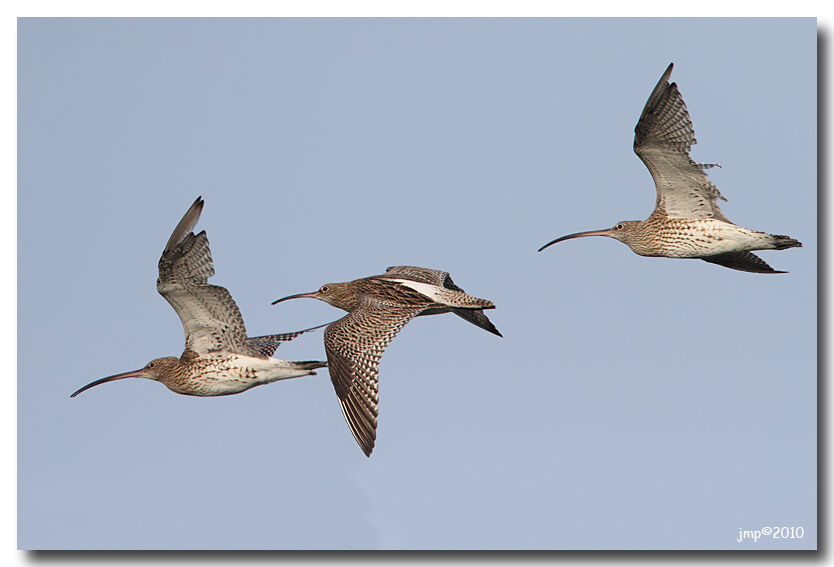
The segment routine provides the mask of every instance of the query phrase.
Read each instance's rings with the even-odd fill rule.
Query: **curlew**
[[[208,284],[207,280],[215,273],[205,230],[196,235],[192,231],[200,216],[204,202],[199,196],[176,227],[165,247],[158,265],[157,289],[178,314],[185,330],[185,349],[181,357],[167,357],[154,359],[141,369],[99,379],[77,390],[71,398],[96,385],[126,378],[146,378],[160,382],[176,393],[197,396],[215,396],[235,394],[256,386],[290,378],[316,374],[313,369],[327,366],[325,361],[290,362],[271,357],[279,345],[317,327],[290,333],[248,337],[240,311],[226,288]]]
[[[585,236],[606,236],[626,243],[637,255],[676,258],[695,258],[736,270],[759,273],[785,273],[774,269],[750,251],[756,250],[783,249],[802,246],[800,242],[790,237],[751,230],[732,223],[719,209],[717,199],[726,200],[715,185],[708,180],[705,171],[718,164],[698,164],[690,158],[689,151],[696,142],[692,125],[686,106],[676,84],[668,82],[674,65],[670,64],[649,97],[635,129],[634,151],[647,167],[656,185],[657,195],[655,211],[645,221],[621,221],[611,228],[570,234],[553,240],[541,247],[540,251],[557,242]]]
[[[306,297],[318,299],[350,313],[346,316],[328,325],[323,335],[330,374],[343,414],[354,437],[365,454],[369,457],[375,445],[378,411],[378,370],[382,353],[399,331],[415,316],[428,315],[451,312],[491,333],[501,336],[482,310],[495,308],[493,302],[468,295],[454,283],[448,273],[425,268],[406,266],[389,267],[385,274],[363,278],[348,282],[326,284],[314,292],[293,295],[274,301],[273,305],[286,300]]]

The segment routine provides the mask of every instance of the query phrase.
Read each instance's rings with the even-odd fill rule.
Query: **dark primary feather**
[[[182,241],[189,232],[192,232],[200,218],[204,203],[200,195],[198,197],[177,225],[174,230],[165,247],[163,252],[167,252]]]
[[[751,252],[743,251],[741,252],[731,252],[700,258],[705,261],[736,270],[757,273],[787,273],[787,272],[775,270],[763,260]]]
[[[717,164],[698,164],[690,158],[689,151],[696,142],[693,126],[685,103],[676,84],[668,82],[674,65],[670,64],[651,94],[635,127],[634,150],[650,171],[657,189],[656,214],[680,218],[715,218],[726,222],[730,222],[723,214],[717,204],[718,199],[726,200],[717,188],[706,176],[705,170]]]
[[[375,444],[378,411],[378,369],[383,352],[397,334],[418,312],[419,308],[390,304],[373,297],[362,295],[355,309],[343,318],[329,325],[325,331],[324,338],[330,375],[346,420],[353,435],[365,454],[369,457]]]
[[[457,309],[452,309],[453,313],[467,321],[491,333],[500,337],[504,337],[489,319],[485,313],[481,310],[465,309]]]

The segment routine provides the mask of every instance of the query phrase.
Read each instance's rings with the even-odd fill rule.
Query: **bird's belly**
[[[213,372],[197,377],[191,378],[187,383],[182,385],[176,384],[169,385],[169,388],[179,393],[200,396],[215,396],[230,395],[240,393],[262,383],[255,378],[241,375],[230,374],[221,372]]]
[[[204,397],[219,396],[237,394],[259,384],[255,381],[229,377],[209,376],[195,378],[190,380],[184,384],[167,384],[170,390],[180,394]]]
[[[278,380],[311,374],[309,370],[294,368],[285,361],[273,358],[265,359],[239,355],[231,357],[208,361],[204,368],[191,377],[184,383],[170,384],[169,388],[178,393],[200,396],[217,396],[237,394],[258,385],[270,383]]]
[[[661,235],[661,245],[658,250],[660,256],[676,258],[698,258],[731,252],[751,249],[751,245],[757,238],[760,233],[731,224],[719,221],[702,221],[687,227],[683,230],[671,230]]]

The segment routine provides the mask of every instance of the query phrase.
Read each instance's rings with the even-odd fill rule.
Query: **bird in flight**
[[[649,97],[635,129],[634,150],[651,174],[657,189],[656,208],[647,220],[639,221],[622,221],[607,229],[575,233],[555,239],[541,247],[539,252],[556,243],[575,238],[590,236],[606,236],[626,243],[637,255],[676,258],[696,258],[736,270],[759,273],[786,273],[775,270],[751,251],[801,247],[802,243],[790,237],[751,230],[732,223],[720,210],[717,200],[726,200],[715,185],[707,178],[706,170],[718,164],[696,164],[688,154],[696,140],[688,111],[676,83],[668,83],[674,64],[670,64]]]
[[[393,266],[383,274],[341,283],[331,283],[321,286],[317,291],[293,295],[276,300],[273,304],[296,298],[316,298],[348,312],[346,316],[328,325],[324,333],[324,340],[330,374],[343,414],[354,437],[365,454],[370,456],[375,444],[378,413],[378,369],[383,352],[399,331],[414,317],[451,312],[495,335],[502,336],[482,310],[495,308],[493,302],[468,295],[454,283],[447,272],[412,266]]]
[[[240,311],[226,288],[209,284],[207,280],[215,273],[205,230],[196,235],[192,231],[199,219],[204,202],[199,196],[176,227],[166,245],[158,265],[157,290],[172,306],[182,322],[185,333],[185,349],[180,357],[156,358],[140,369],[99,379],[77,390],[71,397],[100,384],[126,378],[144,378],[159,381],[175,393],[198,396],[216,396],[240,393],[252,387],[284,379],[315,374],[314,369],[326,366],[324,361],[291,362],[271,357],[279,345],[317,327],[290,333],[248,337]]]

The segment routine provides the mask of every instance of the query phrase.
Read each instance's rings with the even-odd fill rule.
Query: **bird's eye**
[[[148,368],[152,368],[156,365],[155,364],[154,362],[151,362],[148,364]]]
[[[615,227],[619,230],[622,230],[623,228],[623,224],[619,224]]]
[[[325,285],[320,288],[320,291],[323,292],[323,293],[328,291],[328,287]]]

